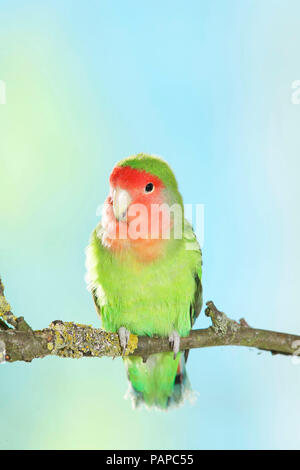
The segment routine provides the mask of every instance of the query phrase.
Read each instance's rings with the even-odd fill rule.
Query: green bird
[[[155,406],[162,409],[181,403],[190,391],[185,365],[189,351],[180,351],[180,338],[188,335],[202,307],[202,290],[201,279],[202,261],[201,250],[191,225],[184,217],[184,209],[183,202],[174,173],[165,161],[155,156],[144,154],[139,154],[122,160],[116,164],[110,176],[110,192],[103,207],[101,221],[93,232],[86,252],[87,282],[105,330],[118,333],[122,349],[125,354],[130,334],[167,336],[172,346],[173,352],[153,354],[146,359],[135,356],[123,356],[130,385],[130,393],[134,406],[144,403],[148,406]]]

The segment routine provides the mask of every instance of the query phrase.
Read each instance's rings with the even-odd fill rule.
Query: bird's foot
[[[174,355],[174,360],[176,359],[177,355],[180,350],[180,336],[177,331],[174,330],[173,332],[169,334],[169,342],[172,348]]]
[[[124,357],[129,340],[130,335],[130,331],[128,330],[124,327],[120,327],[118,330],[118,333],[120,344],[122,350],[122,354]]]

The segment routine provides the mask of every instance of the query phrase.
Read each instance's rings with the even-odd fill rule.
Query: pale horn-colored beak
[[[120,188],[118,188],[113,191],[113,211],[115,216],[117,220],[122,221],[126,221],[127,217],[127,210],[132,200],[128,192],[129,191],[124,190]]]

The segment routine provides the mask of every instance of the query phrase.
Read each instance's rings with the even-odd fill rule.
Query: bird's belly
[[[119,285],[117,289],[110,289],[106,296],[106,302],[103,306],[101,315],[103,327],[109,331],[117,331],[121,326],[125,326],[128,330],[135,334],[142,335],[156,335],[165,336],[174,330],[178,331],[180,335],[185,335],[189,333],[190,327],[190,320],[189,311],[192,292],[182,283],[172,283],[167,279],[163,280],[158,278],[149,283],[145,283],[142,278],[130,284],[128,282],[123,287]]]
[[[146,264],[134,262],[129,256],[119,259],[111,255],[104,250],[93,259],[91,259],[91,270],[90,275],[101,312],[102,326],[109,331],[116,332],[122,325],[133,333],[140,335],[168,335],[171,331],[175,330],[182,335],[188,334],[190,329],[190,305],[194,302],[195,288],[195,281],[192,269],[194,265],[187,254],[184,244],[170,255],[159,261]]]

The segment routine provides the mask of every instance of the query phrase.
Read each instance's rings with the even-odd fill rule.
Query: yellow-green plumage
[[[196,316],[200,313],[202,300],[201,283],[201,252],[190,224],[185,220],[182,240],[168,240],[166,249],[161,257],[148,263],[141,263],[130,250],[115,253],[102,243],[102,227],[100,223],[93,233],[87,251],[87,275],[89,287],[92,292],[105,329],[114,332],[123,326],[133,333],[139,335],[156,335],[167,336],[176,329],[180,336],[188,335]],[[183,353],[179,353],[174,361],[173,353],[161,353],[149,357],[145,363],[140,357],[125,358],[128,376],[133,390],[136,404],[143,401],[148,405],[155,405],[164,409],[173,401],[180,402],[185,384],[174,384],[179,362],[184,366]],[[159,160],[154,157],[145,156],[148,160],[153,159],[159,174]],[[173,185],[171,192],[178,191]],[[176,194],[177,200],[182,198]],[[142,169],[142,163],[138,163]]]

